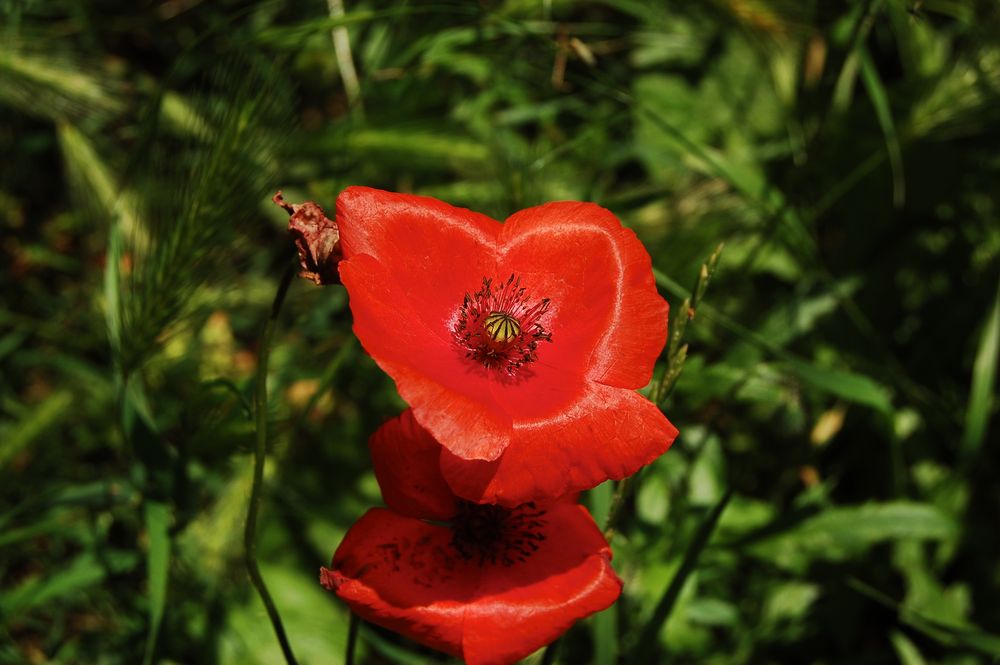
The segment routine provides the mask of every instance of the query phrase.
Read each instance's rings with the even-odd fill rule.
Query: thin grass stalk
[[[244,536],[245,562],[249,576],[264,605],[280,645],[287,665],[298,665],[277,609],[260,572],[256,556],[256,527],[261,497],[267,441],[267,372],[270,347],[279,314],[295,271],[295,264],[290,262],[280,282],[263,332],[257,370],[255,402],[256,443],[254,457],[254,471]]]
[[[609,541],[613,538],[615,531],[615,523],[627,496],[628,496],[631,476],[622,479],[616,485],[615,490],[603,529],[605,539]]]
[[[687,330],[687,325],[694,317],[717,267],[724,246],[721,242],[701,266],[692,292],[684,298],[679,315],[671,330],[667,346],[667,361],[655,380],[651,393],[651,400],[660,408],[672,391],[687,359],[687,346],[684,342]],[[617,483],[604,526],[604,537],[610,542],[614,534],[616,520],[634,484],[632,480],[638,474],[622,479]]]
[[[698,561],[733,494],[733,490],[729,489],[703,520],[684,554],[680,566],[661,596],[650,618],[644,626],[636,647],[627,661],[628,665],[641,665],[656,661],[652,658],[659,643],[658,636],[661,629],[669,617],[690,574],[695,570]]]
[[[349,32],[346,25],[340,25],[333,28],[331,32],[339,72],[351,107],[363,112],[359,80],[352,55]],[[343,0],[327,0],[329,14],[332,19],[342,19],[346,16]]]

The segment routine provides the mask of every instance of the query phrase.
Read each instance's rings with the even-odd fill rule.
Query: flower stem
[[[287,665],[298,665],[289,643],[278,611],[270,595],[259,569],[256,556],[256,526],[261,497],[267,440],[267,372],[270,347],[277,319],[295,271],[295,264],[290,262],[277,289],[270,313],[264,328],[259,355],[256,381],[255,408],[256,442],[254,458],[254,471],[244,536],[245,561],[249,576],[265,607],[282,650]]]
[[[345,652],[345,665],[353,665],[355,654],[360,621],[358,616],[354,612],[350,612],[349,629],[347,642]]]

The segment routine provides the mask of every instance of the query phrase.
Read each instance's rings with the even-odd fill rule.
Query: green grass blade
[[[5,592],[0,598],[0,613],[6,621],[28,610],[59,600],[69,599],[99,584],[105,579],[106,573],[104,568],[91,553],[84,553],[59,569],[52,571],[46,571]]]
[[[13,544],[21,543],[46,534],[57,533],[65,528],[65,522],[58,518],[51,518],[43,521],[32,523],[31,525],[6,531],[0,531],[0,548],[8,547]]]
[[[973,373],[962,441],[961,455],[966,465],[972,464],[977,456],[985,438],[994,400],[994,389],[1000,352],[1000,285],[980,338],[979,345],[973,367]]]
[[[957,626],[942,623],[911,609],[902,606],[889,596],[855,577],[848,580],[848,585],[857,592],[873,601],[898,613],[900,621],[945,646],[970,650],[995,658],[1000,658],[1000,636],[988,633],[973,625]]]
[[[4,467],[7,463],[34,442],[49,429],[69,415],[75,398],[71,392],[63,390],[49,395],[46,399],[33,408],[10,430],[0,440],[0,470]]]
[[[731,489],[724,495],[703,520],[687,548],[680,566],[662,595],[650,618],[643,627],[641,634],[627,662],[631,665],[641,665],[652,662],[659,641],[658,637],[661,629],[668,618],[689,576],[695,569],[697,563],[732,495]]]
[[[142,233],[141,226],[134,214],[134,203],[131,195],[122,193],[118,177],[101,154],[90,138],[74,125],[67,123],[60,123],[57,128],[59,143],[72,191],[87,211],[99,222],[114,220],[120,225],[121,232],[133,238]]]
[[[120,84],[112,80],[108,73],[90,64],[84,64],[80,54],[60,53],[60,44],[46,41],[43,37],[35,36],[30,41],[22,38],[0,39],[0,104],[6,104],[25,114],[58,121],[94,113],[111,113],[120,111],[123,107]]]
[[[877,70],[867,49],[862,46],[859,51],[862,80],[868,93],[875,110],[876,115],[884,135],[892,173],[893,187],[893,202],[897,208],[903,205],[905,198],[905,182],[903,170],[903,159],[899,139],[889,101],[889,96],[878,74]]]
[[[926,665],[926,661],[921,654],[916,645],[901,632],[897,631],[893,631],[890,636],[891,642],[899,660],[902,665]]]
[[[339,16],[329,16],[305,21],[296,25],[272,27],[259,31],[254,37],[255,41],[272,47],[301,49],[305,39],[312,34],[348,26],[367,23],[381,19],[393,18],[415,14],[472,14],[474,10],[458,5],[434,5],[406,6],[400,3],[400,6],[384,10],[355,10]]]
[[[389,641],[384,638],[365,622],[360,625],[360,642],[370,646],[372,651],[378,652],[386,661],[400,665],[426,665],[427,659]]]
[[[593,637],[595,646],[595,665],[611,665],[616,662],[618,642],[617,619],[618,615],[616,603],[609,608],[595,615],[592,620]],[[591,490],[588,496],[592,515],[598,525],[607,525],[611,510],[615,488],[613,482],[605,482]]]
[[[107,258],[105,266],[103,283],[105,314],[105,320],[115,366],[118,370],[121,366],[121,337],[122,333],[121,284],[122,238],[121,228],[118,219],[114,218],[109,229],[108,240]],[[120,375],[116,370],[114,379],[118,381]]]
[[[619,641],[618,628],[618,609],[619,605],[616,603],[607,609],[593,616],[593,635],[595,646],[594,665],[613,665],[618,662],[618,645]]]
[[[881,4],[881,0],[870,0],[866,2],[856,4],[852,11],[853,15],[852,20],[853,24],[846,54],[835,84],[831,104],[834,113],[840,114],[847,110],[852,100],[854,85],[860,64],[860,52],[869,36],[875,21],[875,15]]]
[[[149,544],[147,559],[147,568],[149,603],[149,626],[143,661],[145,665],[152,663],[156,644],[166,604],[170,555],[170,543],[169,528],[170,512],[168,504],[149,500],[145,507],[145,521]]]

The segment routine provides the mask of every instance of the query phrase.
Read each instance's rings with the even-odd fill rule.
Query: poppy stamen
[[[532,304],[520,282],[520,277],[512,274],[496,288],[492,279],[484,277],[482,287],[472,295],[467,293],[460,308],[453,332],[458,343],[466,349],[466,356],[473,359],[489,369],[502,369],[513,375],[523,364],[536,361],[538,342],[551,341],[551,335],[542,324],[541,320],[549,308],[550,299],[544,298]]]
[[[540,544],[546,538],[542,530],[547,521],[543,519],[547,511],[537,509],[534,501],[522,504],[512,509],[490,504],[478,504],[466,501],[459,501],[457,514],[452,523],[453,535],[451,545],[464,560],[476,560],[480,567],[488,563],[509,566],[524,561],[540,548]]]

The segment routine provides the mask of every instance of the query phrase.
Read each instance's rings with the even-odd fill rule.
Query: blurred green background
[[[687,333],[689,359],[665,410],[683,434],[669,452],[635,479],[613,543],[626,594],[613,609],[577,625],[559,646],[563,663],[981,663],[1000,659],[1000,501],[995,386],[1000,328],[1000,10],[993,0],[438,1],[3,0],[0,19],[0,663],[278,663],[281,651],[243,567],[242,535],[252,470],[254,378],[265,320],[292,246],[270,194],[281,187],[289,201],[316,200],[331,213],[337,192],[352,183],[431,195],[502,218],[521,208],[554,199],[592,200],[611,209],[644,240],[676,316],[705,259],[724,241],[719,267]],[[364,443],[375,427],[404,408],[391,383],[352,339],[345,292],[295,280],[280,318],[270,358],[270,455],[258,541],[260,563],[301,663],[342,663],[347,629],[346,610],[316,582],[347,527],[379,498]],[[364,626],[359,657],[367,663],[439,662],[445,659],[380,629]],[[607,513],[612,487],[600,487],[587,496],[599,520]]]

